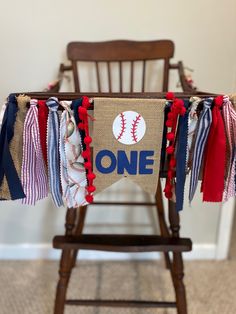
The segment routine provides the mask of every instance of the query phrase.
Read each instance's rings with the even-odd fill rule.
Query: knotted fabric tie
[[[63,195],[69,208],[88,204],[86,203],[85,196],[87,193],[86,189],[87,185],[86,174],[84,166],[84,159],[81,154],[82,152],[82,144],[80,134],[75,121],[73,113],[70,107],[71,102],[61,101],[60,103],[64,108],[61,118],[60,129],[60,146],[61,168],[61,179]]]
[[[176,210],[179,211],[183,209],[184,195],[184,190],[186,175],[187,154],[188,132],[188,113],[187,111],[184,115],[179,117],[178,130],[178,139],[176,153],[176,190],[175,188],[176,194]],[[184,103],[186,109],[188,108],[189,102],[185,100]]]
[[[223,96],[219,96],[214,99],[214,106],[212,110],[212,122],[206,147],[206,151],[202,184],[201,189],[203,193],[203,201],[212,202],[221,202],[223,194],[224,188],[225,162],[226,164],[226,137],[224,124],[220,109],[223,103]]]
[[[63,202],[61,194],[60,183],[60,172],[59,149],[59,118],[57,110],[59,105],[57,97],[50,97],[46,102],[47,107],[48,105],[49,111],[47,125],[47,158],[48,164],[49,184],[52,197],[55,204],[58,207],[62,206]]]
[[[188,167],[190,167],[192,162],[192,150],[194,146],[196,130],[197,128],[198,117],[197,112],[197,108],[202,98],[196,97],[195,96],[190,98],[191,107],[190,108],[188,118],[188,142],[187,159],[187,163]]]
[[[198,182],[203,156],[204,151],[208,136],[210,128],[212,121],[212,116],[211,107],[213,100],[213,98],[208,98],[204,100],[203,104],[203,108],[198,121],[197,131],[194,148],[193,155],[193,160],[190,180],[189,201],[191,202],[195,194]]]
[[[46,104],[46,101],[40,100],[38,100],[38,120],[39,126],[40,140],[42,149],[43,157],[46,165],[47,167],[47,140],[46,142],[47,134],[47,128],[48,112],[48,108]]]
[[[38,121],[38,117],[37,100],[32,99],[30,102],[30,107],[28,111],[25,119],[23,135],[23,155],[21,177],[22,183],[26,197],[23,201],[24,204],[34,205],[36,201],[47,197],[48,193],[48,187],[46,171],[43,160],[42,152],[40,142],[39,128]]]
[[[2,123],[0,138],[0,152],[1,150],[0,159],[0,187],[2,183],[4,176],[6,177],[12,200],[24,198],[25,196],[22,186],[21,182],[17,173],[11,154],[9,145],[14,135],[14,126],[18,109],[15,95],[11,94],[8,98],[7,104]]]
[[[228,157],[227,164],[226,168],[228,172],[226,174],[226,180],[224,192],[224,200],[226,201],[231,197],[235,196],[235,169],[236,157],[235,153],[236,145],[236,113],[234,108],[228,96],[224,96],[223,102],[223,110],[222,108],[224,122],[225,126],[225,129],[228,141]]]

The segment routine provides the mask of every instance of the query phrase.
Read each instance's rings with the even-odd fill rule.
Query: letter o
[[[116,167],[116,158],[114,154],[111,151],[107,150],[103,150],[99,152],[98,153],[96,156],[95,162],[97,170],[102,173],[105,174],[106,174],[110,173],[114,171]],[[108,167],[104,167],[102,164],[102,160],[105,156],[110,158],[111,163],[110,164]]]

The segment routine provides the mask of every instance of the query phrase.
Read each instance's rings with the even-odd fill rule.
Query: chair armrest
[[[192,87],[188,82],[186,78],[186,76],[184,70],[183,62],[181,61],[180,61],[176,64],[170,64],[170,69],[176,69],[178,72],[179,77],[181,86],[184,93],[185,92],[195,94],[197,93],[197,88]]]

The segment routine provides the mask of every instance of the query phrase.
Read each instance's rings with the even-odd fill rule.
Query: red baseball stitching
[[[137,140],[138,142],[136,131],[137,133],[137,126],[140,121],[141,117],[140,113],[138,116],[136,116],[135,120],[133,120],[131,131],[131,134],[133,141],[137,143]]]
[[[126,126],[126,120],[124,114],[125,113],[120,113],[121,123],[121,130],[117,138],[117,140],[121,139],[121,138],[123,135],[125,131],[126,127],[125,124]]]

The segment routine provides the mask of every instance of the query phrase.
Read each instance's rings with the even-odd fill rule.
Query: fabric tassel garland
[[[89,98],[84,96],[82,102],[82,106],[78,108],[79,112],[79,117],[81,121],[83,121],[78,124],[79,129],[84,130],[85,133],[84,142],[86,148],[85,149],[82,153],[83,158],[86,160],[84,164],[85,167],[87,171],[87,178],[88,182],[86,200],[89,204],[93,202],[93,197],[92,193],[96,190],[96,188],[93,184],[93,182],[96,177],[92,170],[92,166],[91,155],[90,145],[92,141],[92,139],[89,134],[88,117],[89,116],[87,112],[87,111],[90,106]]]
[[[182,100],[175,98],[173,93],[169,92],[166,96],[167,101],[168,100],[172,100],[173,102],[170,111],[167,116],[168,118],[166,122],[166,126],[172,130],[166,135],[168,142],[169,140],[169,145],[166,149],[166,151],[168,155],[169,161],[167,175],[166,183],[164,191],[166,198],[171,199],[172,199],[173,195],[174,181],[175,174],[176,160],[174,155],[175,151],[175,139],[178,120],[178,117],[184,115],[186,111],[183,100]]]
[[[59,105],[57,98],[51,96],[46,102],[47,107],[48,105],[49,111],[47,125],[47,155],[48,167],[49,185],[53,201],[57,207],[63,206],[62,194],[61,196],[60,176],[60,172],[59,149],[59,118],[57,110]]]
[[[12,200],[21,199],[25,197],[25,194],[21,182],[14,164],[12,156],[10,150],[10,142],[12,141],[14,134],[14,126],[16,119],[16,115],[18,110],[16,98],[14,94],[8,96],[8,100],[4,114],[3,120],[2,121],[2,125],[0,137],[0,146],[1,150],[0,159],[0,185],[1,187],[4,177],[6,178]]]
[[[228,96],[224,96],[223,101],[223,108],[222,110],[226,133],[228,141],[228,150],[227,148],[228,154],[228,159],[226,165],[226,169],[227,171],[225,175],[226,177],[224,196],[224,201],[226,201],[231,197],[235,196],[235,189],[236,191],[235,182],[235,172],[236,156],[235,152],[236,144],[236,113],[234,108]]]
[[[86,205],[87,203],[85,199],[87,183],[85,170],[84,165],[84,159],[82,156],[82,144],[80,134],[75,121],[72,110],[70,108],[71,102],[61,101],[60,103],[64,110],[61,117],[60,130],[60,146],[61,168],[61,179],[63,196],[69,208],[73,207],[75,208],[82,205]]]
[[[47,165],[47,129],[48,111],[49,111],[45,101],[41,100],[39,100],[38,103],[38,119],[39,127],[40,139],[43,156],[45,163],[46,167]]]
[[[22,202],[29,205],[35,205],[35,201],[45,198],[48,194],[48,185],[46,171],[43,159],[40,141],[38,118],[37,100],[32,99],[30,102],[30,107],[28,111],[25,119],[23,135],[23,155],[21,177],[22,183],[26,197]]]
[[[213,98],[208,98],[203,101],[203,108],[198,121],[197,129],[197,133],[195,138],[195,142],[193,154],[193,159],[191,173],[190,182],[189,195],[189,199],[190,203],[192,201],[197,188],[198,181],[204,153],[205,147],[207,140],[210,128],[212,121],[212,116],[211,107],[213,100]]]
[[[225,162],[226,164],[226,137],[223,119],[221,113],[221,108],[223,104],[223,96],[217,96],[214,100],[214,106],[212,110],[212,122],[206,147],[206,151],[204,167],[203,178],[201,189],[203,193],[203,201],[212,202],[221,202],[222,200],[224,188]]]
[[[179,117],[178,130],[178,138],[176,150],[176,210],[179,211],[183,209],[184,197],[184,191],[186,175],[187,163],[187,155],[188,133],[188,113],[186,110],[185,114]],[[186,109],[188,108],[189,104],[189,102],[185,100],[184,103]]]

